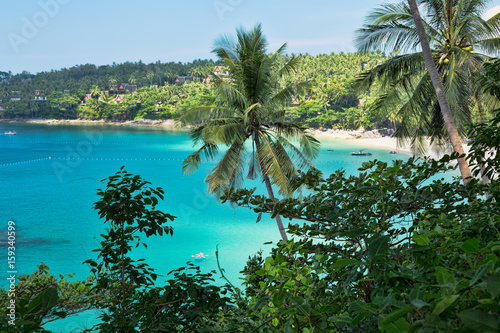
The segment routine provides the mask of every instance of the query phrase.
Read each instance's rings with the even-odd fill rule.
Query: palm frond
[[[493,56],[497,57],[500,56],[500,37],[492,37],[494,38],[489,38],[476,42],[479,47],[479,50],[483,52],[487,55]]]
[[[305,159],[314,159],[317,155],[319,153],[320,143],[309,131],[308,127],[302,123],[276,122],[272,124],[275,129],[276,133],[281,137],[287,138],[298,141],[299,143],[301,154],[303,154]]]
[[[234,113],[234,111],[230,109],[224,107],[216,106],[198,106],[190,109],[185,112],[178,120],[181,124],[186,125],[193,125],[198,124],[212,118],[218,118],[225,117]]]
[[[354,82],[354,87],[362,90],[363,91],[368,91],[375,82],[380,82],[382,90],[390,89],[394,87],[394,83],[400,81],[410,73],[412,74],[425,72],[426,70],[425,64],[423,60],[423,55],[420,53],[411,53],[392,58],[368,71],[362,72]]]
[[[230,60],[234,64],[238,60],[238,56],[235,51],[235,47],[234,36],[226,34],[222,34],[221,36],[217,38],[214,42],[214,46],[212,52],[212,53],[216,54],[219,58],[224,59]]]
[[[356,30],[355,44],[358,51],[366,52],[378,50],[382,50],[386,52],[392,52],[392,50],[399,50],[404,53],[409,52],[414,52],[419,44],[418,35],[413,28],[396,24],[386,25],[370,26]]]
[[[211,143],[206,143],[199,149],[195,152],[191,154],[183,160],[183,164],[182,168],[183,174],[189,174],[193,173],[198,169],[198,165],[201,163],[201,159],[200,154],[204,154],[207,160],[214,160],[218,152],[218,148],[217,145],[209,144]]]
[[[257,152],[262,173],[268,176],[273,184],[278,187],[280,195],[291,196],[293,191],[290,185],[290,179],[296,172],[292,162],[287,154],[285,149],[280,145],[276,145],[276,143],[271,136],[267,135],[259,130],[256,143],[257,148]]]
[[[239,122],[235,122],[231,123],[228,123],[217,127],[214,132],[213,135],[215,142],[226,145],[230,145],[235,141],[243,141],[246,139],[245,134],[245,127]]]
[[[297,165],[300,170],[305,171],[309,169],[313,169],[315,167],[313,161],[307,156],[305,151],[297,148],[296,146],[285,137],[280,135],[276,135],[276,140],[286,149],[287,153],[294,165]]]
[[[374,51],[378,49],[391,52],[396,49],[406,52],[413,52],[419,44],[418,35],[414,27],[413,17],[410,8],[404,1],[400,3],[384,4],[370,12],[366,19],[366,24],[355,32],[355,44],[358,50],[363,52]]]
[[[408,101],[398,110],[398,117],[400,120],[400,124],[394,135],[397,139],[399,147],[409,144],[414,152],[423,153],[424,148],[421,143],[419,137],[429,135],[428,131],[430,119],[429,115],[431,110],[429,107],[434,104],[437,98],[431,81],[427,72],[419,81],[412,91],[407,91],[410,95]]]
[[[256,150],[255,144],[257,139],[257,135],[258,135],[256,131],[252,131],[252,151],[249,158],[249,168],[247,176],[247,179],[249,179],[253,180],[257,178],[259,173],[261,173],[259,160],[257,154],[255,150]]]
[[[241,184],[243,169],[243,158],[245,151],[244,146],[244,142],[239,141],[235,141],[225,153],[224,155],[214,168],[210,171],[205,180],[208,185],[208,193],[217,193],[220,189],[237,188]]]
[[[490,28],[491,29],[491,33],[494,34],[498,35],[500,32],[500,12],[499,12],[487,20],[486,23]]]
[[[216,101],[218,103],[241,114],[241,110],[246,108],[248,102],[245,95],[233,85],[221,79],[222,78],[214,77],[214,87],[217,89],[218,97]]]
[[[276,73],[276,75],[278,79],[280,78],[289,76],[295,73],[298,66],[301,60],[297,57],[296,56],[292,56],[288,62],[279,69]]]
[[[307,91],[307,89],[311,86],[311,82],[307,81],[306,82],[302,82],[289,85],[274,94],[266,103],[270,106],[286,106],[290,105],[293,97],[297,94],[302,94]]]

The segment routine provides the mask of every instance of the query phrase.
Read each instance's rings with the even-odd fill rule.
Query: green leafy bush
[[[254,190],[242,190],[230,193],[224,199],[253,209],[258,213],[278,214],[294,219],[288,230],[296,238],[288,243],[280,242],[269,257],[247,269],[246,284],[249,304],[270,331],[285,332],[361,331],[366,332],[406,332],[497,331],[500,311],[500,240],[498,227],[500,220],[500,188],[495,181],[488,187],[474,180],[467,190],[458,179],[450,183],[438,177],[441,173],[450,169],[448,157],[440,161],[419,161],[412,158],[406,162],[396,161],[391,165],[378,161],[364,163],[359,176],[348,176],[340,170],[325,179],[317,170],[302,175],[297,182],[308,186],[312,194],[302,199],[288,199],[273,201],[254,194]],[[306,220],[303,224],[296,223],[298,219]],[[486,191],[492,195],[487,200]]]

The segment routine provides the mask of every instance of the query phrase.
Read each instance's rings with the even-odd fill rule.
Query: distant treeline
[[[32,118],[44,118],[129,120],[141,118],[156,119],[165,119],[176,118],[188,107],[210,103],[212,91],[209,78],[220,67],[222,77],[226,74],[223,64],[208,60],[198,60],[187,63],[174,62],[164,63],[159,62],[147,64],[140,62],[98,66],[86,64],[49,72],[42,72],[35,75],[25,72],[16,75],[0,71],[0,117],[21,119]],[[287,117],[292,120],[304,122],[313,127],[343,128],[374,127],[392,127],[390,113],[374,114],[370,111],[371,96],[362,95],[353,88],[353,81],[360,72],[383,62],[386,58],[384,54],[378,53],[344,53],[314,56],[308,55],[298,55],[301,61],[298,70],[291,76],[294,82],[310,81],[308,92],[304,95],[299,95],[287,106]]]

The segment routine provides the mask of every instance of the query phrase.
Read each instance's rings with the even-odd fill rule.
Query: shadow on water
[[[42,238],[24,238],[22,233],[18,233],[16,230],[15,239],[15,246],[26,245],[32,245],[47,244],[51,243],[50,241]],[[9,241],[9,236],[7,231],[3,230],[0,229],[0,248],[6,248],[10,246]]]

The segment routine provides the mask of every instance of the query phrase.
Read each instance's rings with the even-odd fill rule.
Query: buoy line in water
[[[185,146],[185,144],[181,144],[159,143],[136,142],[135,142],[96,142],[95,145],[136,145],[159,146]],[[5,140],[0,142],[1,144],[5,143],[16,144],[14,143],[25,144],[81,144],[82,142],[86,142],[89,140],[75,141],[9,141]]]
[[[15,165],[23,164],[40,161],[49,160],[79,160],[102,161],[173,161],[182,162],[184,159],[164,158],[103,158],[81,157],[77,158],[73,157],[47,157],[43,158],[35,159],[30,160],[15,162],[0,164],[0,167]]]
[[[14,165],[29,163],[38,161],[47,160],[50,158],[40,158],[38,159],[34,159],[25,161],[13,162],[10,163],[0,164],[0,167]]]
[[[57,160],[93,160],[97,161],[101,160],[106,161],[183,161],[183,159],[163,158],[115,158],[97,157],[91,158],[93,157],[53,157],[55,158],[50,158],[48,159]]]
[[[30,163],[39,161],[48,160],[77,160],[100,161],[173,161],[182,162],[184,159],[168,158],[121,158],[99,157],[46,157],[42,158],[34,159],[23,161],[15,162],[0,164],[0,167],[15,165]],[[313,164],[321,164],[336,163],[339,161],[333,160],[328,160],[324,161],[317,161]],[[210,164],[217,163],[217,161],[205,161],[201,163],[206,163]]]

